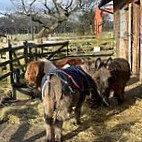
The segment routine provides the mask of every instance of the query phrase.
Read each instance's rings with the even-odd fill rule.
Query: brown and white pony
[[[69,119],[69,115],[72,111],[72,107],[75,106],[75,116],[77,124],[81,124],[80,118],[81,112],[81,108],[85,100],[85,98],[87,94],[84,93],[86,93],[90,94],[90,92],[82,92],[78,89],[76,88],[74,94],[68,94],[65,92],[63,92],[61,80],[56,76],[54,75],[51,76],[50,79],[46,80],[41,89],[41,83],[42,79],[46,77],[44,74],[49,72],[49,71],[57,68],[53,65],[53,63],[45,59],[41,59],[41,60],[30,62],[28,66],[26,71],[25,76],[26,81],[29,86],[35,87],[42,91],[42,96],[44,111],[44,116],[46,124],[46,133],[47,141],[50,142],[56,141],[61,142],[62,140],[62,129],[63,121]],[[99,98],[97,93],[95,96]],[[95,87],[94,85],[94,89],[97,90]]]
[[[73,57],[67,57],[69,58],[62,59],[58,61],[53,62],[56,67],[59,68],[64,68],[70,66],[81,65],[82,63],[82,59],[81,58]]]
[[[42,78],[46,73],[50,72],[50,70],[56,69],[56,65],[55,67],[52,62],[44,58],[42,59],[38,59],[40,60],[30,62],[27,67],[27,69],[25,75],[26,82],[29,87],[37,88],[40,92],[41,90],[41,84]]]

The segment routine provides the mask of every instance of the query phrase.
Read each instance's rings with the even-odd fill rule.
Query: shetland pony
[[[82,63],[82,59],[81,58],[73,57],[67,57],[69,58],[62,59],[58,61],[55,61],[53,62],[56,67],[59,68],[63,68],[64,66],[64,68],[70,66],[81,65]],[[67,65],[68,65],[69,66],[67,66]]]
[[[56,71],[57,69],[53,63],[45,59],[39,59],[41,60],[30,62],[29,64],[26,71],[25,76],[26,81],[29,86],[34,87],[42,91],[42,96],[44,112],[44,117],[46,125],[46,137],[48,142],[51,142],[56,141],[61,142],[62,140],[62,129],[63,121],[69,119],[69,115],[73,109],[74,106],[76,108],[74,109],[76,122],[78,124],[82,123],[81,122],[80,118],[81,112],[81,108],[85,100],[86,96],[86,95],[90,95],[94,100],[94,98],[99,100],[100,98],[97,91],[95,83],[90,76],[81,69],[81,66],[79,73],[77,72],[77,76],[82,79],[81,83],[83,84],[85,89],[87,88],[87,90],[83,91],[81,91],[81,88],[76,87],[72,88],[74,89],[72,94],[71,92],[73,91],[66,91],[67,87],[67,90],[71,90],[69,86],[65,87],[64,87],[62,79],[55,75],[54,74],[50,75],[50,72],[55,70]],[[85,83],[87,82],[87,81],[91,83],[93,87],[88,89]],[[69,84],[70,81],[64,81],[68,84]],[[69,80],[71,78],[70,74],[69,76]],[[85,74],[85,78],[83,75],[81,74]],[[89,79],[86,81],[86,77]],[[66,70],[61,70],[64,71]]]
[[[127,83],[130,78],[131,73],[130,68],[130,66],[127,60],[122,58],[113,58],[115,59],[110,58],[105,62],[101,61],[101,59],[97,60],[95,66],[96,66],[96,70],[92,76],[95,82],[96,82],[97,88],[98,91],[100,96],[103,98],[104,102],[106,102],[107,106],[109,106],[109,100],[108,100],[110,93],[110,91],[113,91],[114,93],[114,97],[117,99],[118,103],[118,104],[122,104],[124,97],[124,90]]]

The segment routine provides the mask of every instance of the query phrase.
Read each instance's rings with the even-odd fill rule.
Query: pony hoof
[[[118,101],[118,105],[122,105],[123,103],[123,101]]]
[[[52,140],[48,140],[45,142],[54,142]]]
[[[77,125],[81,125],[82,124],[80,120],[78,123],[77,121]]]
[[[79,125],[82,124],[81,121],[77,121],[72,123],[75,125]]]
[[[53,142],[63,142],[63,138],[59,139],[61,140],[56,140]]]

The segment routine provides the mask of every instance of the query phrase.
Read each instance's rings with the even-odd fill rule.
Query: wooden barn
[[[114,13],[114,33],[116,41],[116,56],[126,58],[129,62],[131,66],[131,69],[134,75],[136,75],[142,82],[142,0],[113,0],[113,7]],[[99,8],[102,9],[110,2],[112,1],[112,0],[101,0],[100,5],[99,3]]]

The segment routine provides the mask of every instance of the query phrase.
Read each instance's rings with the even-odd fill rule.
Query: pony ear
[[[82,64],[88,63],[87,62],[91,59],[89,57],[85,57],[83,58],[82,59]]]
[[[100,68],[102,61],[100,57],[98,57],[95,62],[95,68],[98,69]]]
[[[106,67],[107,69],[112,62],[112,58],[110,56],[106,62]]]

